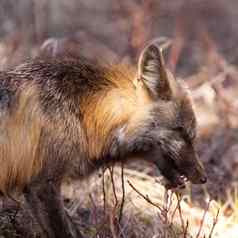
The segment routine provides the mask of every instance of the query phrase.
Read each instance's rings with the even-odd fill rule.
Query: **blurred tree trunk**
[[[18,9],[17,16],[18,20],[17,24],[19,24],[19,28],[22,33],[23,31],[23,42],[27,44],[27,45],[31,45],[35,42],[36,38],[35,23],[34,4],[33,0],[22,0],[20,1],[15,1],[16,5],[17,3]]]
[[[33,0],[34,2],[34,6],[35,24],[35,33],[37,42],[41,42],[46,38],[49,36],[49,32],[50,16],[50,0]]]

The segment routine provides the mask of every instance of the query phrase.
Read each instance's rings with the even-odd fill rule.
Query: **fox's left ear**
[[[168,78],[168,74],[167,74],[163,56],[162,54],[162,50],[161,43],[159,40],[155,40],[147,46],[144,49],[141,54],[139,58],[138,67],[138,78],[139,82],[141,80],[149,91],[150,94],[155,98],[163,99],[164,100],[168,100],[170,99],[172,95],[172,91],[170,86],[170,82]]]

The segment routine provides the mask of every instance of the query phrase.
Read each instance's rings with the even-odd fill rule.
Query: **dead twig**
[[[184,238],[188,237],[187,236],[188,229],[189,225],[189,221],[187,219],[185,229],[183,235]]]
[[[103,169],[102,173],[103,171],[102,177],[103,175],[102,179],[102,183],[103,197],[103,203],[104,217],[106,213],[106,198],[105,183],[105,168],[103,168]]]
[[[220,212],[220,209],[218,209],[217,213],[213,221],[213,224],[210,232],[208,237],[211,238],[212,238],[212,235],[214,231],[216,225],[218,221],[218,217]]]
[[[118,204],[118,200],[115,186],[114,177],[114,168],[115,167],[111,166],[109,167],[108,167],[110,174],[111,181],[112,185],[113,193],[115,201],[115,206],[116,208]]]
[[[183,232],[183,234],[187,232],[184,231],[186,230],[183,217],[182,214],[182,210],[180,204],[182,197],[177,193],[176,192],[177,201],[178,199],[178,203],[177,206],[178,204],[179,217],[180,219]]]
[[[177,204],[173,212],[172,213],[171,220],[171,224],[173,222],[176,212],[178,209],[179,204],[179,200],[177,200]]]
[[[116,191],[115,183],[114,178],[114,168],[115,167],[111,166],[109,167],[108,167],[110,174],[111,181],[113,193],[114,198],[115,202],[115,203],[109,215],[110,219],[110,229],[112,233],[112,237],[115,238],[117,238],[119,233],[119,223],[116,215],[118,206],[118,199]]]
[[[131,188],[139,195],[149,203],[160,210],[160,212],[162,212],[163,214],[164,209],[162,208],[157,204],[151,201],[151,200],[147,194],[146,196],[144,195],[133,186],[131,182],[127,180],[128,183]]]
[[[171,191],[171,193],[169,197],[168,207],[167,210],[169,211],[171,208],[173,201],[172,200],[174,192],[175,191]]]
[[[163,211],[163,215],[162,213],[164,220],[164,224],[168,225],[169,224],[168,221],[168,200],[169,198],[168,191],[166,188],[164,195]]]
[[[97,214],[97,207],[95,202],[91,193],[89,194],[89,198],[91,202],[91,203],[93,206],[92,212],[93,214],[92,218],[93,216],[95,223],[96,221],[96,225],[98,223]]]
[[[205,208],[201,222],[199,227],[198,234],[197,232],[196,238],[199,238],[200,236],[200,234],[202,230],[204,224],[205,218],[210,206],[211,200],[211,198],[207,204],[207,207]]]
[[[118,224],[116,217],[116,206],[114,206],[109,215],[110,221],[110,228],[112,235],[113,238],[118,238],[118,230],[116,226],[116,224]]]
[[[121,180],[122,192],[122,196],[120,208],[119,217],[119,223],[121,223],[123,212],[124,205],[125,201],[125,190],[124,175],[124,164],[122,161],[121,166]]]

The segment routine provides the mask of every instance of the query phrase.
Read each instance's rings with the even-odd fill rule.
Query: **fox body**
[[[137,70],[124,66],[113,66],[91,63],[84,59],[56,59],[42,60],[38,59],[21,65],[10,71],[0,73],[0,191],[7,196],[13,189],[17,189],[25,193],[33,211],[40,221],[48,237],[73,237],[72,232],[66,230],[63,217],[62,205],[55,203],[53,208],[61,210],[55,220],[51,215],[50,209],[45,200],[47,219],[40,219],[39,208],[36,204],[37,197],[41,196],[41,201],[48,198],[41,195],[47,191],[47,196],[59,196],[60,184],[65,171],[69,169],[72,161],[78,160],[80,175],[85,177],[103,164],[129,159],[135,156],[155,163],[168,181],[171,187],[183,184],[183,176],[187,177],[192,183],[202,183],[206,181],[204,170],[198,159],[194,149],[194,140],[196,136],[196,122],[190,99],[186,89],[168,71],[165,66],[161,50],[158,44],[155,40],[145,48],[140,56]],[[60,221],[65,226],[63,231],[51,220]],[[53,228],[49,229],[46,224],[47,220]]]

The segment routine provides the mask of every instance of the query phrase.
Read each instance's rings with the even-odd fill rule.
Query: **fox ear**
[[[158,40],[155,40],[147,46],[144,49],[141,54],[139,58],[138,67],[138,80],[141,80],[149,91],[149,92],[153,97],[168,100],[171,98],[172,94],[168,77],[165,66],[164,59],[162,52],[163,47],[160,47],[159,44],[162,43]]]

